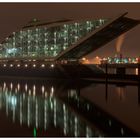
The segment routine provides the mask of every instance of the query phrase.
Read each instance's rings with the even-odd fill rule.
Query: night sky
[[[79,19],[90,18],[94,19],[103,18],[110,18],[120,14],[124,12],[128,12],[127,18],[128,17],[130,17],[136,19],[140,19],[140,3],[134,3],[136,4],[130,3],[0,3],[0,40],[1,42],[10,34],[14,31],[18,30],[28,22],[32,20],[34,18],[36,18],[43,21],[48,21],[67,18],[70,19]],[[139,25],[127,32],[125,36],[121,51],[124,56],[140,56],[140,25]],[[114,56],[116,52],[115,45],[117,40],[113,40],[113,41],[109,43],[92,53],[88,56],[90,58],[97,55],[102,57],[107,56]]]

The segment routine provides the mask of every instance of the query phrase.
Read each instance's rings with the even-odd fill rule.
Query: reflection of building
[[[79,92],[82,90],[77,87],[66,88],[64,85],[59,83],[58,85],[51,84],[47,84],[51,82],[36,82],[39,83],[35,85],[34,82],[30,82],[22,80],[20,82],[14,81],[14,83],[8,82],[0,82],[0,109],[5,111],[8,118],[14,120],[12,121],[21,124],[19,125],[27,126],[30,128],[34,128],[37,132],[37,137],[40,129],[46,136],[46,132],[48,132],[51,127],[55,128],[63,133],[63,135],[68,136],[77,137],[81,136],[85,137],[112,136],[112,137],[117,136],[121,136],[119,137],[126,136],[124,137],[133,136],[137,136],[137,133],[134,132],[123,123],[99,106],[93,102],[87,99]],[[58,91],[57,86],[59,86]],[[62,87],[59,85],[63,85]]]
[[[22,125],[26,124],[29,127],[39,129],[43,131],[45,133],[49,128],[53,126],[62,130],[63,134],[66,136],[72,136],[76,137],[81,136],[85,137],[98,136],[100,135],[98,131],[96,130],[92,130],[89,125],[85,121],[80,119],[80,118],[77,114],[70,110],[68,106],[57,98],[54,95],[55,90],[53,86],[48,89],[47,90],[45,86],[37,86],[37,88],[34,84],[29,86],[30,85],[25,84],[25,85],[16,84],[16,85],[12,83],[8,84],[5,81],[0,88],[1,92],[0,97],[0,109],[5,109],[7,117],[12,118],[13,122],[17,121]],[[42,93],[41,95],[37,95],[36,96],[37,92]]]

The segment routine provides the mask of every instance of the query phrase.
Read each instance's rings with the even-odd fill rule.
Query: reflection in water
[[[33,128],[33,135],[37,137],[37,130],[40,129],[46,131],[50,126],[54,126],[56,128],[60,128],[63,132],[65,136],[74,136],[76,137],[81,136],[85,136],[89,137],[94,136],[99,136],[103,135],[99,133],[98,130],[95,130],[89,126],[88,125],[84,120],[81,120],[79,116],[75,113],[63,102],[54,95],[55,90],[53,86],[50,87],[50,89],[44,86],[45,85],[37,86],[35,84],[31,85],[25,84],[25,85],[18,83],[16,84],[11,82],[10,84],[5,82],[3,82],[0,87],[0,108],[3,109],[5,108],[7,117],[12,118],[12,122],[18,121],[22,127],[23,124],[25,124],[29,127]],[[78,95],[76,90],[69,90],[68,92],[68,96],[77,96],[76,98],[78,99]],[[36,93],[41,93],[40,95]]]
[[[54,84],[47,85],[46,83],[39,84],[32,82],[17,82],[13,81],[13,82],[6,81],[0,83],[0,109],[6,111],[6,116],[10,119],[15,123],[20,123],[21,127],[26,126],[32,129],[33,136],[40,136],[39,131],[45,134],[51,128],[53,128],[52,133],[55,128],[62,132],[62,136],[83,137],[90,137],[97,136],[95,137],[108,136],[137,136],[137,134],[130,129],[108,113],[103,110],[102,108],[90,101],[82,95],[83,90],[78,87],[66,87],[62,84],[58,83],[58,87]],[[126,97],[126,86],[118,85],[115,87],[120,100],[124,100]],[[110,97],[108,93],[110,87],[106,81],[105,87],[105,96],[102,94],[105,101],[109,106],[110,101]],[[140,96],[140,87],[138,87],[138,93]],[[94,85],[94,88],[98,87]],[[97,90],[97,94],[99,94]]]
[[[138,103],[140,106],[140,83],[139,81],[138,88]]]
[[[138,68],[135,69],[135,74],[138,75]]]
[[[125,92],[126,94],[125,90],[125,86],[116,86],[117,93],[120,99],[120,100],[124,100],[125,98]]]
[[[80,115],[84,117],[93,124],[97,126],[95,127],[101,128],[107,136],[117,136],[121,137],[132,136],[137,136],[137,135],[134,131],[130,129],[118,120],[110,115],[97,105],[92,102],[88,100],[84,97],[83,96],[79,96],[76,91],[78,90],[69,90],[68,94],[68,98],[65,97],[64,96],[63,101],[74,110],[80,114]],[[121,84],[121,87],[117,87],[119,86],[115,87],[118,88],[119,96],[123,99],[126,97],[123,95],[121,95],[125,93],[125,85],[124,88]],[[105,87],[108,88],[108,87],[109,86]],[[106,101],[106,96],[105,99]],[[98,94],[97,92],[96,94]]]

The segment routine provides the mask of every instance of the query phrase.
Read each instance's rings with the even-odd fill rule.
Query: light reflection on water
[[[82,136],[86,137],[97,136],[102,136],[102,135],[99,131],[92,128],[74,112],[63,102],[55,95],[55,90],[54,86],[48,86],[32,84],[28,85],[27,83],[24,84],[8,82],[4,81],[4,82],[0,84],[0,108],[5,110],[6,112],[7,117],[12,118],[12,121],[20,123],[21,127],[23,125],[27,125],[28,127],[32,127],[34,128],[43,130],[45,132],[51,126],[53,126],[57,128],[60,128],[65,136],[71,136],[75,137]],[[76,94],[76,90],[74,90],[70,93],[75,94]]]
[[[33,135],[38,136],[42,135],[37,131],[41,130],[44,134],[52,127],[62,132],[61,136],[82,137],[93,137],[116,136],[137,136],[131,129],[127,128],[128,124],[122,123],[118,117],[110,115],[112,113],[112,110],[108,111],[105,111],[109,108],[114,110],[115,105],[122,107],[122,109],[114,111],[120,113],[124,107],[118,100],[127,103],[128,98],[136,99],[131,95],[129,98],[129,93],[126,86],[118,85],[109,85],[93,83],[92,85],[80,86],[73,83],[67,85],[65,82],[54,84],[50,84],[50,82],[41,82],[41,83],[25,81],[18,81],[14,80],[8,81],[0,81],[0,109],[5,111],[6,116],[14,123],[20,123],[21,127],[25,126],[33,129]],[[139,102],[139,98],[137,98],[138,104]],[[140,91],[138,86],[138,93]]]
[[[126,97],[125,93],[126,95],[125,88],[123,87],[118,87],[120,86],[116,87],[116,89],[118,96],[120,100],[125,100],[125,95]]]

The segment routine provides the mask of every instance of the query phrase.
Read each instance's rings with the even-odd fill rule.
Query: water
[[[22,137],[117,137],[134,137],[140,135],[140,89],[138,86],[126,85],[121,85],[98,83],[94,82],[80,81],[50,80],[32,79],[18,79],[8,78],[2,79],[1,77],[0,84],[0,122],[1,126],[0,131],[0,136],[9,137],[17,137],[15,136]]]
[[[138,75],[138,68],[126,68],[126,69],[125,73],[129,75]],[[111,74],[116,74],[116,68],[108,68],[108,73]],[[103,68],[103,69],[105,73],[105,68]]]

